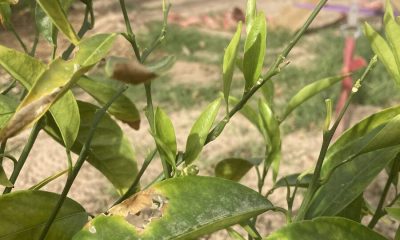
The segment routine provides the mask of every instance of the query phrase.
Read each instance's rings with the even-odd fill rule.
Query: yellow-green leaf
[[[74,59],[69,61],[65,61],[61,59],[56,59],[44,70],[40,76],[34,75],[37,77],[29,92],[18,107],[16,112],[6,127],[1,130],[0,135],[0,139],[5,139],[14,136],[27,127],[38,121],[57,100],[61,98],[78,79],[96,63],[106,56],[111,48],[115,40],[116,34],[99,34],[84,40],[79,45],[79,50],[76,54]],[[37,63],[31,58],[24,58],[23,60],[29,63],[34,62],[38,66],[42,65]],[[74,139],[65,143],[68,145],[72,145]],[[14,55],[5,55],[6,60]],[[7,62],[8,68],[14,70],[13,66],[9,68],[10,62]],[[19,68],[27,69],[20,66]]]
[[[156,143],[160,153],[161,157],[162,158],[173,166],[175,166],[175,156],[177,151],[177,147],[175,131],[171,120],[166,113],[162,109],[158,107],[155,112],[155,128],[156,132],[155,134],[159,141],[158,142],[156,138]]]
[[[396,22],[392,7],[391,2],[392,1],[388,0],[386,2],[385,8],[386,6],[384,18],[385,31],[386,35],[389,45],[393,51],[393,54],[395,58],[397,64],[397,68],[400,73],[400,40],[399,42],[400,36],[400,25]]]
[[[242,29],[242,22],[239,22],[237,29],[237,30],[231,41],[225,51],[223,63],[223,86],[224,96],[227,106],[229,103],[229,98],[232,80],[236,62],[240,40]]]
[[[213,102],[209,105],[207,107],[193,125],[187,140],[186,143],[186,148],[184,156],[184,159],[187,165],[188,165],[197,159],[202,150],[208,134],[214,122],[220,108],[221,102],[220,98]]]
[[[364,27],[364,31],[371,44],[373,51],[377,54],[379,58],[385,66],[387,70],[394,79],[396,81],[397,85],[400,85],[400,73],[392,50],[388,44],[382,36],[378,33],[367,23],[365,23]]]
[[[263,12],[259,12],[255,18],[254,22],[249,30],[245,43],[244,52],[243,67],[243,71],[246,83],[245,84],[245,91],[248,91],[258,80],[261,74],[262,69],[264,61],[266,50],[266,43],[267,31],[266,18]]]
[[[69,41],[75,45],[78,45],[79,41],[79,38],[76,33],[71,24],[68,20],[67,16],[59,0],[37,0],[37,2],[43,10],[50,18],[54,24],[69,40]]]
[[[295,109],[300,105],[309,99],[322,91],[323,91],[329,88],[333,85],[339,82],[343,79],[343,76],[337,76],[339,77],[335,77],[325,78],[321,80],[316,81],[304,87],[293,96],[289,101],[282,117],[280,120],[282,121]]]
[[[23,85],[26,89],[30,90],[34,84],[46,70],[47,68],[45,64],[23,53],[1,46],[0,47],[0,64],[9,74]],[[65,95],[61,97],[57,103],[49,109],[56,121],[58,126],[62,134],[66,148],[70,148],[75,140],[79,127],[79,113],[74,96],[69,90]],[[1,130],[5,127],[6,121],[0,127]]]
[[[280,161],[281,157],[281,135],[280,131],[279,124],[274,114],[268,105],[265,100],[260,100],[259,105],[259,109],[263,125],[266,130],[269,139],[270,145],[270,150],[267,159],[267,165],[272,165],[273,175],[273,180],[276,181],[277,176],[279,172]]]

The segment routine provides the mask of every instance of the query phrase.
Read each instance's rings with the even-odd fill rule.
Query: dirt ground
[[[241,116],[237,115],[233,118],[220,138],[206,147],[197,163],[201,170],[200,175],[212,175],[215,163],[240,149],[246,151],[242,146],[262,145],[262,140],[256,129],[252,126]],[[17,189],[29,187],[50,175],[66,168],[67,164],[65,150],[42,132],[38,138],[16,184]],[[304,171],[311,168],[317,159],[321,142],[321,133],[319,129],[313,130],[298,130],[283,137],[283,155],[280,176]],[[82,204],[87,211],[94,213],[102,212],[112,203],[116,196],[110,183],[95,169],[88,164],[85,164],[71,190],[69,196]],[[197,87],[207,81],[215,81],[219,79],[220,69],[201,64],[181,61],[176,63],[175,67],[171,70],[172,83],[177,84],[183,82]],[[200,15],[212,12],[216,13],[228,11],[234,6],[244,8],[245,0],[233,0],[227,1],[217,0],[172,0],[173,7],[171,11],[184,15]],[[123,19],[119,14],[119,8],[118,1],[94,1],[97,18],[96,26],[93,32],[125,31]],[[130,12],[135,29],[142,29],[145,21],[159,20],[161,5],[159,0],[133,1],[127,0],[134,7]],[[176,129],[179,149],[183,150],[187,135],[194,121],[200,113],[198,109],[190,110],[183,109],[170,113]],[[148,133],[148,124],[143,121],[140,131],[134,131],[125,125],[121,125],[126,132],[136,150],[139,166],[145,155],[154,145],[152,138]],[[280,214],[272,213],[266,213],[260,219],[258,225],[261,233],[266,235],[284,224],[285,219]],[[279,15],[291,1],[287,0],[264,1],[259,0],[259,7],[272,17]],[[364,117],[378,109],[367,106],[356,106],[352,108],[353,122]],[[381,176],[379,181],[370,187],[372,193],[365,196],[374,203],[378,202],[374,194],[378,194],[385,180],[385,176]],[[286,207],[286,192],[278,190],[269,199],[276,205]],[[9,147],[20,150],[20,146],[25,144],[29,131],[11,140]],[[144,184],[159,174],[161,167],[156,163],[151,165],[149,170],[144,177]],[[43,189],[60,193],[64,185],[66,178],[61,178]],[[251,172],[240,182],[249,187],[256,188],[256,172]],[[0,43],[14,47],[18,45],[10,37],[8,33],[0,32]],[[80,23],[82,10],[78,5],[71,16],[71,20],[77,27]],[[131,54],[129,46],[121,39],[115,54]],[[377,227],[391,237],[394,231],[390,221],[386,219],[386,223]],[[24,28],[27,23],[19,22],[17,27],[26,39],[33,30]],[[49,56],[49,48],[44,45],[39,46],[38,56]],[[208,239],[229,239],[223,231],[208,237]],[[273,186],[269,176],[265,190]],[[317,24],[327,19],[321,17]],[[300,204],[297,200],[295,208]]]

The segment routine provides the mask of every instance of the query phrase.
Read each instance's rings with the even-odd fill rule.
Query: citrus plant
[[[223,95],[208,105],[193,124],[184,151],[177,146],[174,125],[165,110],[152,104],[152,81],[172,66],[174,58],[170,56],[149,63],[148,57],[165,39],[170,5],[163,1],[163,22],[159,36],[145,48],[138,45],[129,18],[124,0],[119,0],[126,27],[124,33],[101,33],[86,37],[86,33],[93,28],[95,21],[92,0],[80,0],[85,6],[84,22],[77,33],[67,18],[73,0],[40,0],[29,2],[31,13],[35,18],[36,34],[31,50],[18,35],[11,20],[11,6],[17,1],[1,0],[0,5],[1,23],[16,36],[25,53],[0,45],[0,65],[14,79],[0,94],[0,185],[5,187],[0,199],[0,239],[72,239],[76,240],[97,239],[195,239],[225,228],[233,239],[363,239],[378,240],[386,238],[373,229],[385,215],[400,221],[399,196],[397,186],[400,167],[400,106],[395,106],[378,112],[357,123],[332,142],[337,128],[353,99],[379,59],[384,64],[396,83],[400,84],[400,23],[395,17],[388,0],[384,21],[386,39],[366,23],[364,30],[376,54],[355,84],[345,106],[334,121],[332,115],[332,100],[326,99],[326,117],[323,127],[323,141],[318,159],[313,170],[278,178],[281,156],[282,134],[281,125],[295,109],[310,98],[340,81],[343,76],[325,78],[303,87],[291,98],[284,109],[275,109],[273,80],[289,63],[286,58],[328,0],[321,0],[302,27],[265,73],[263,68],[267,45],[267,24],[265,14],[256,8],[256,0],[247,0],[246,23],[238,23],[237,30],[225,51],[222,65]],[[198,168],[194,163],[200,157],[203,147],[217,139],[233,116],[242,114],[258,129],[264,140],[265,158],[254,160],[227,158],[217,164],[214,177],[198,176]],[[12,191],[38,134],[43,131],[66,149],[69,168],[25,190]],[[95,216],[89,213],[77,202],[67,196],[85,160],[97,168],[120,193],[120,198],[102,214]],[[139,169],[131,143],[119,124],[124,123],[135,129],[140,127],[140,112],[125,91],[134,85],[144,85],[147,101],[145,113],[155,145]],[[257,217],[269,211],[281,212],[286,217],[287,225],[265,237],[256,229]],[[362,197],[368,185],[384,170],[387,174],[387,180],[377,206],[372,206]],[[19,157],[15,157],[7,152],[7,140],[30,128],[31,133]],[[148,186],[141,186],[141,178],[158,153],[163,169],[159,176]],[[124,38],[132,47],[132,58],[113,57],[109,55],[117,38]],[[42,187],[64,174],[68,175],[62,194],[40,191]],[[48,64],[34,55],[40,39],[47,41],[53,50]],[[243,73],[244,87],[242,96],[231,96],[230,91],[235,70]],[[268,199],[277,188],[287,188],[287,206],[274,206]],[[237,182],[253,168],[257,170],[257,192]],[[76,100],[72,87],[80,88],[93,98],[96,104]],[[294,210],[293,205],[300,188],[306,189],[300,208]],[[58,40],[61,35],[71,44],[59,54]],[[265,190],[265,184],[269,170],[272,174],[273,189]],[[2,166],[3,161],[13,161],[13,170],[9,175]],[[260,89],[261,94],[257,108],[250,104]],[[103,73],[104,77],[92,77],[89,71],[94,68]],[[232,225],[241,225],[248,237],[233,229]],[[25,90],[17,97],[11,90],[17,86]],[[70,153],[76,153],[79,159],[73,164]],[[222,110],[226,113],[222,119],[217,118]],[[366,215],[372,215],[371,220],[365,224]],[[388,198],[392,187],[396,195]],[[239,48],[244,38],[244,49]]]

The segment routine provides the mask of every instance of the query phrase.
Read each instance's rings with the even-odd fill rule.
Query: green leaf
[[[208,134],[215,120],[221,105],[221,99],[219,98],[213,102],[209,105],[207,107],[199,117],[196,121],[192,127],[186,142],[186,149],[184,155],[184,159],[187,165],[191,164],[198,157],[202,150]]]
[[[60,195],[54,193],[39,191],[17,191],[4,195],[0,196],[0,239],[7,240],[25,240],[38,239],[47,220],[58,202]],[[88,220],[88,216],[83,207],[71,199],[67,198],[64,203],[47,235],[47,239],[69,240],[77,232],[81,229]]]
[[[166,72],[171,69],[174,65],[176,61],[176,57],[174,56],[166,56],[162,58],[161,59],[154,62],[149,63],[145,65],[150,71],[160,75],[161,74]]]
[[[156,184],[144,191],[137,194],[109,210],[110,215],[97,217],[88,224],[86,228],[74,236],[74,240],[107,239],[111,240],[116,239],[172,239],[176,240],[195,239],[199,237],[244,221],[271,209],[272,205],[267,199],[253,190],[234,182],[218,178],[193,176],[189,176],[170,179]],[[130,227],[123,217],[136,216],[132,219]],[[154,218],[150,219],[142,213],[147,211],[153,213]],[[135,225],[135,219],[145,224],[144,229],[141,223]]]
[[[365,23],[364,28],[364,32],[371,44],[373,50],[375,54],[377,54],[379,58],[385,66],[388,71],[392,77],[393,77],[397,84],[398,85],[400,85],[400,76],[399,67],[397,66],[395,58],[393,52],[388,44],[382,36],[381,36],[367,23]]]
[[[389,45],[391,48],[397,64],[397,69],[400,69],[400,41],[399,43],[400,35],[400,25],[396,22],[392,6],[390,0],[387,0],[385,6],[384,22],[386,35]]]
[[[161,108],[157,107],[155,114],[155,125],[156,135],[160,142],[158,144],[156,139],[157,147],[159,148],[160,155],[163,159],[171,164],[171,166],[175,166],[175,156],[177,152],[177,147],[175,131],[171,120],[165,112]],[[160,150],[164,149],[164,151],[160,151]]]
[[[117,87],[110,80],[102,79],[95,79],[85,76],[80,78],[77,85],[99,102],[100,105],[105,105],[117,91]],[[140,114],[132,99],[131,99],[125,94],[123,94],[109,107],[108,112],[115,117],[135,129],[139,129],[140,125]]]
[[[265,138],[267,138],[267,134],[265,129],[262,123],[262,120],[260,114],[252,107],[248,104],[246,104],[241,108],[240,112],[246,119],[256,127],[263,136]],[[231,96],[229,99],[231,105],[236,105],[240,102],[239,101],[238,99]]]
[[[370,229],[360,224],[344,218],[334,217],[323,217],[308,221],[303,221],[290,224],[273,233],[264,239],[267,240],[296,240],[300,239],[315,240],[353,240],[357,239],[368,240],[386,240],[384,237]]]
[[[398,207],[386,207],[385,209],[389,216],[397,220],[398,221],[400,221],[400,208]]]
[[[259,110],[263,124],[263,125],[266,130],[269,139],[270,145],[269,153],[266,161],[268,166],[272,164],[273,176],[273,180],[275,183],[279,170],[280,163],[281,157],[281,135],[280,130],[279,123],[274,114],[266,102],[266,101],[260,99],[259,104]]]
[[[242,28],[242,22],[239,22],[236,32],[225,51],[223,62],[223,86],[224,96],[227,106],[229,103],[229,98],[232,80],[236,62],[238,51],[241,36]]]
[[[10,187],[14,187],[14,186],[9,180],[2,165],[1,164],[0,162],[0,184],[1,186]]]
[[[73,62],[83,67],[90,67],[97,63],[107,56],[114,44],[118,35],[118,34],[113,33],[111,34],[98,34],[88,38],[82,39],[78,46],[79,50],[75,55]]]
[[[386,211],[388,215],[398,221],[400,221],[400,202],[398,199],[392,206],[388,207],[385,208]]]
[[[223,178],[234,181],[239,181],[242,177],[246,175],[255,164],[247,160],[239,158],[229,158],[223,160],[219,162],[215,168],[215,176],[218,177]]]
[[[246,12],[246,30],[247,34],[249,34],[249,30],[251,29],[253,24],[256,19],[257,15],[256,2],[256,0],[249,0],[247,1]]]
[[[7,123],[12,116],[16,109],[18,105],[17,101],[13,98],[9,96],[3,95],[0,94],[0,129],[2,129]]]
[[[67,149],[70,149],[74,143],[77,137],[80,125],[80,118],[78,106],[76,99],[71,91],[67,91],[62,97],[51,106],[49,111],[53,117],[55,122],[61,133],[64,144]]]
[[[128,139],[116,122],[108,115],[105,115],[100,122],[93,138],[89,152],[88,162],[100,171],[104,176],[108,178],[113,185],[122,192],[126,190],[131,185],[137,174],[137,164],[135,158],[135,153]],[[78,101],[79,110],[81,119],[80,120],[81,124],[77,138],[71,150],[75,153],[79,154],[87,138],[95,113],[99,108],[91,104]],[[59,142],[61,142],[60,132],[58,132],[54,122],[52,119],[48,119],[48,124],[45,129],[51,136]]]
[[[329,88],[343,79],[343,76],[340,76],[336,77],[332,77],[323,79],[312,83],[306,86],[296,93],[289,101],[285,109],[283,116],[281,117],[281,121],[283,121],[292,111],[312,97],[325,90]]]
[[[243,70],[244,75],[246,83],[245,84],[245,91],[248,91],[258,80],[261,74],[262,69],[264,61],[266,50],[266,41],[267,33],[266,18],[263,12],[259,12],[256,17],[253,24],[249,30],[245,43],[244,51]]]
[[[51,19],[46,13],[40,6],[41,5],[36,5],[35,12],[35,20],[37,28],[40,33],[49,43],[53,44],[57,44],[56,40],[58,34],[58,30],[54,25],[51,20]],[[60,2],[64,11],[67,12],[71,5],[74,0],[63,0]]]
[[[273,111],[274,103],[274,97],[275,95],[274,82],[270,80],[264,83],[261,88],[261,93],[262,91],[263,96],[267,102],[268,104],[271,108]]]
[[[3,68],[5,70],[14,78],[22,84],[26,89],[30,90],[32,86],[35,82],[43,73],[47,69],[45,64],[30,56],[21,52],[0,45],[0,64]]]
[[[339,213],[348,205],[358,197],[373,180],[396,156],[400,150],[400,146],[395,146],[359,155],[350,159],[350,161],[337,167],[331,174],[328,173],[321,175],[322,181],[326,181],[319,189],[314,196],[311,202],[309,209],[306,214],[306,219],[311,219],[320,216],[333,216]]]
[[[363,196],[363,194],[362,194],[358,197],[347,206],[341,212],[337,214],[337,216],[345,218],[361,223],[363,211],[363,207],[365,202]]]
[[[386,123],[395,117],[400,114],[400,106],[396,106],[391,108],[385,109],[377,113],[375,113],[364,119],[349,129],[344,132],[336,141],[336,142],[332,144],[328,151],[328,155],[331,155],[336,152],[342,148],[347,144],[349,144],[354,141],[369,133],[375,129],[379,126]],[[325,161],[323,165],[328,165],[330,162]],[[333,165],[337,164],[337,162],[330,164]]]
[[[71,24],[68,20],[67,16],[64,10],[62,5],[60,4],[59,0],[37,0],[37,2],[43,10],[50,18],[55,26],[69,39],[69,41],[75,45],[78,45],[79,41],[79,38],[73,28]]]

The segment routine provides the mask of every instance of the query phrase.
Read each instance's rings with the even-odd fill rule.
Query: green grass
[[[337,28],[328,28],[310,34],[305,37],[313,40],[300,40],[300,46],[313,56],[309,62],[298,64],[291,64],[284,69],[281,74],[273,79],[277,93],[275,109],[279,112],[290,98],[305,85],[323,78],[338,75],[342,67],[342,53],[344,45],[344,39]],[[158,50],[159,54],[171,54],[176,56],[179,61],[187,61],[221,66],[224,49],[230,40],[222,36],[209,33],[192,28],[183,28],[173,25],[168,27],[168,34],[166,40]],[[161,80],[155,81],[153,85],[153,97],[156,102],[171,110],[182,108],[192,108],[196,106],[203,106],[217,97],[221,86],[220,82],[200,86],[180,84],[170,84],[172,81],[168,75]],[[394,84],[381,64],[379,64],[366,81],[356,99],[354,103],[385,107],[400,100],[400,96]],[[340,90],[340,83],[331,89],[313,98],[294,111],[285,125],[285,129],[290,130],[301,127],[320,126],[325,116],[325,109],[324,100],[329,97],[335,102]],[[266,68],[270,65],[277,55],[290,39],[290,34],[284,31],[274,31],[268,33],[267,43],[268,47],[266,58]],[[147,25],[149,32],[139,35],[140,43],[143,47],[159,34],[160,23],[151,23]],[[357,54],[364,57],[368,61],[372,54],[368,42],[365,37],[360,37],[357,42]],[[243,92],[243,79],[240,75],[234,79],[232,87],[232,94],[239,98]],[[142,88],[134,88],[131,93],[144,101],[144,92]],[[197,57],[197,52],[205,52],[216,57],[212,59]]]

